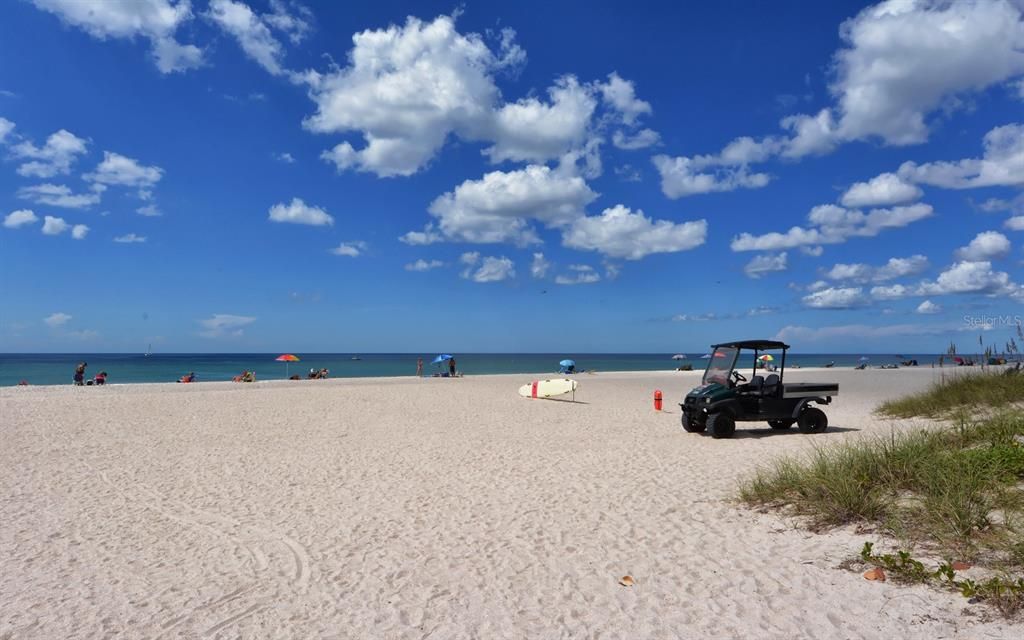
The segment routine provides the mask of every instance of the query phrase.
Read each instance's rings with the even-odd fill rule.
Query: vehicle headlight
[[[704,400],[705,403],[708,404],[711,402],[711,398],[709,397],[705,397]]]

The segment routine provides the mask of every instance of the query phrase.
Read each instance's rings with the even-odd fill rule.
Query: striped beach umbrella
[[[292,354],[282,354],[275,359],[275,361],[284,362],[286,365],[286,378],[288,378],[289,368],[289,363],[294,362],[299,362],[300,360],[298,357]]]

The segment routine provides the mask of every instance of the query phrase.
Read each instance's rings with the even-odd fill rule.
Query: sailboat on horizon
[[[151,343],[147,344],[147,349],[145,353],[144,352],[144,357],[149,357],[152,355],[151,350]]]

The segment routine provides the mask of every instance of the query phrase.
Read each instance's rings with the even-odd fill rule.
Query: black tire
[[[735,421],[733,417],[730,413],[723,411],[723,412],[712,414],[707,418],[707,427],[710,431],[712,437],[716,439],[729,438],[733,436],[735,432]]]
[[[826,414],[818,408],[808,407],[800,415],[797,422],[799,430],[803,433],[818,433],[823,432],[827,429],[828,421]]]
[[[767,422],[771,428],[775,430],[785,430],[789,429],[794,425],[795,421],[791,420],[771,420]]]
[[[683,412],[681,420],[683,429],[689,433],[695,433],[704,432],[706,428],[706,421],[692,418],[690,413]]]

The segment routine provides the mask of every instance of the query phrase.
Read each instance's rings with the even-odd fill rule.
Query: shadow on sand
[[[824,432],[815,434],[803,434],[795,427],[784,430],[776,430],[768,427],[762,428],[745,428],[738,426],[732,439],[758,438],[794,435],[798,436],[803,435],[817,437],[827,436],[831,434],[835,434],[860,431],[861,429],[836,426],[829,426]],[[703,435],[711,437],[706,431]]]

